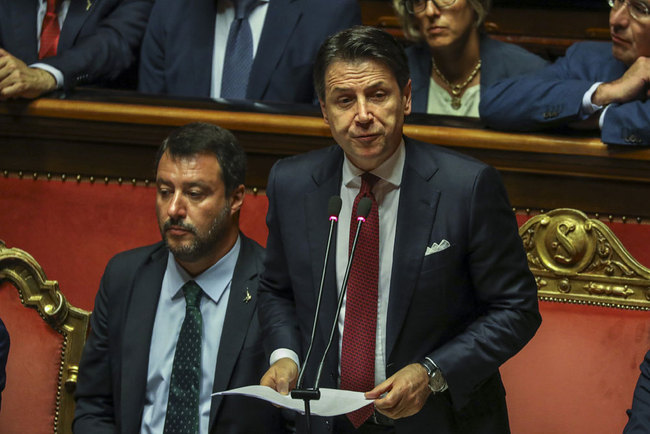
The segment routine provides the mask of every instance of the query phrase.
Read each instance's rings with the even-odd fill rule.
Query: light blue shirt
[[[163,433],[169,390],[169,384],[176,345],[185,313],[185,299],[181,290],[182,286],[192,278],[175,260],[170,252],[163,281],[153,329],[149,358],[145,399],[140,433],[157,434]],[[199,401],[200,411],[199,433],[208,434],[212,391],[217,357],[229,296],[233,273],[239,253],[241,242],[239,238],[233,248],[214,265],[193,279],[204,291],[200,307],[203,320],[201,369],[202,375]]]
[[[219,98],[221,94],[221,88],[223,72],[223,67],[230,28],[235,16],[234,6],[231,0],[217,0],[217,10],[213,51],[212,67],[211,98]],[[270,0],[259,0],[254,8],[251,12],[248,19],[251,28],[253,47],[253,56],[257,55],[256,54]]]

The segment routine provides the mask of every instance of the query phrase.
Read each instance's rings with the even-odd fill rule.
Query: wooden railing
[[[261,112],[250,106],[228,106],[208,101],[199,101],[147,99],[137,94],[116,97],[104,101],[43,98],[30,102],[0,103],[0,142],[2,149],[0,171],[28,176],[39,175],[104,178],[125,182],[152,179],[154,151],[172,128],[193,121],[213,122],[234,131],[247,152],[249,159],[248,186],[263,188],[271,166],[277,159],[334,144],[329,131],[315,108],[279,107],[286,113],[279,113],[277,108]],[[423,141],[448,147],[473,156],[499,168],[514,207],[520,208],[549,209],[567,207],[589,212],[634,218],[650,218],[650,201],[646,200],[650,185],[650,149],[641,147],[612,147],[604,144],[595,136],[505,133],[484,129],[475,121],[433,116],[419,115],[407,120],[404,130],[406,135]],[[87,97],[82,90],[78,95]]]

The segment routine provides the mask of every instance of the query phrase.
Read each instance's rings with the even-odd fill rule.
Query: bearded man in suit
[[[283,432],[279,410],[264,402],[244,397],[210,396],[214,392],[257,383],[267,367],[256,314],[258,278],[262,267],[263,249],[239,231],[239,212],[244,199],[245,154],[230,132],[214,125],[198,123],[177,129],[165,140],[158,153],[156,181],[156,209],[163,242],[121,253],[111,259],[102,278],[91,321],[91,332],[83,352],[77,389],[74,431],[81,433],[220,433]]]

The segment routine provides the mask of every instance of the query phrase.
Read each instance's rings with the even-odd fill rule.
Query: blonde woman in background
[[[393,5],[401,22],[406,37],[416,43],[406,50],[412,79],[412,108],[414,112],[473,117],[479,117],[478,108],[482,89],[501,79],[534,71],[546,65],[546,60],[518,46],[495,40],[487,36],[482,26],[491,6],[491,0],[393,0]]]

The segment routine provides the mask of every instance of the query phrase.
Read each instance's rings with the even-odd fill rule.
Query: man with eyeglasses
[[[559,59],[552,65],[530,75],[501,81],[487,89],[481,100],[479,109],[480,115],[487,125],[498,129],[528,131],[561,126],[568,126],[576,128],[600,128],[602,141],[607,144],[626,145],[650,145],[650,102],[646,101],[650,88],[650,3],[646,0],[608,0],[611,10],[609,19],[611,42],[579,42],[570,47],[564,57]]]

